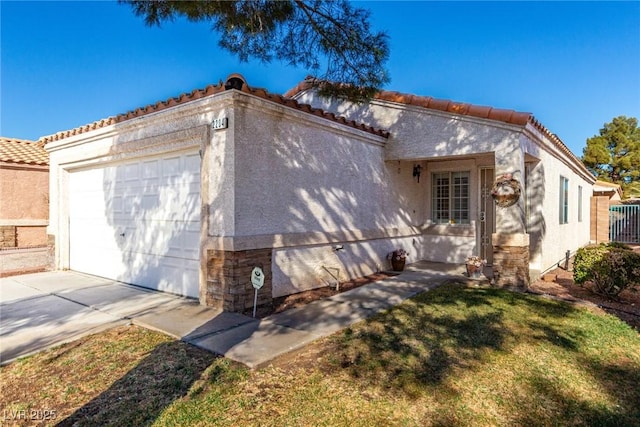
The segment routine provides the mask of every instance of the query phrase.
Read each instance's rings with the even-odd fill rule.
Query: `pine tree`
[[[268,64],[275,59],[296,67],[305,67],[316,79],[316,84],[324,95],[342,97],[354,101],[363,101],[371,98],[389,79],[385,66],[389,53],[387,38],[384,32],[372,32],[369,20],[370,11],[360,8],[355,8],[347,0],[293,0],[271,1],[267,0],[159,1],[124,0],[120,2],[130,5],[137,16],[142,16],[148,25],[157,25],[180,17],[196,22],[210,22],[213,29],[220,34],[219,45],[245,62],[252,58]]]
[[[587,144],[583,151],[583,162],[592,173],[600,180],[620,184],[627,195],[632,188],[636,188],[640,182],[640,131],[637,118],[632,117],[618,116],[609,123],[604,124],[604,128],[600,129],[599,134],[587,139]]]

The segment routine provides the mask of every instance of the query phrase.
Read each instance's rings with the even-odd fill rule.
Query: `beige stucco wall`
[[[375,127],[389,130],[391,134],[385,154],[387,161],[399,159],[407,162],[424,160],[428,167],[423,173],[427,182],[433,170],[471,170],[473,196],[471,201],[472,223],[468,227],[428,226],[424,238],[429,259],[452,262],[463,262],[464,256],[478,252],[476,221],[479,210],[479,189],[477,169],[482,166],[495,166],[495,176],[509,173],[522,184],[531,205],[528,213],[525,196],[516,205],[506,208],[495,208],[496,232],[511,234],[531,233],[531,271],[537,274],[555,266],[568,249],[573,252],[589,242],[589,200],[594,179],[590,176],[535,127],[528,123],[525,127],[438,111],[427,111],[416,106],[377,101],[360,106],[347,103],[331,101],[318,97],[310,90],[296,96],[299,101],[340,114]],[[569,224],[559,225],[559,175],[569,178]],[[430,189],[427,185],[423,199],[425,204],[424,224],[429,225]],[[578,221],[578,186],[582,186],[582,221]],[[525,168],[527,164],[531,166],[530,185],[525,184]],[[488,163],[486,154],[493,156]]]
[[[34,166],[14,166],[6,164],[0,164],[0,199],[2,202],[0,205],[0,219],[24,219],[43,220],[48,218],[48,167]]]
[[[384,160],[384,138],[338,124],[329,120],[297,111],[253,97],[245,97],[234,110],[234,174],[235,203],[234,242],[236,249],[250,249],[260,247],[273,247],[273,291],[276,296],[324,285],[332,281],[331,275],[339,275],[342,280],[388,268],[385,256],[400,244],[411,252],[411,236],[420,236],[416,226],[421,222],[424,206],[421,187],[412,177],[412,164],[391,165]],[[333,246],[340,244],[343,249],[336,251]]]
[[[21,247],[45,245],[47,241],[46,236],[46,226],[48,221],[49,209],[48,203],[49,175],[48,166],[17,165],[4,163],[0,165],[0,226],[9,226],[16,227],[17,241],[17,246]]]

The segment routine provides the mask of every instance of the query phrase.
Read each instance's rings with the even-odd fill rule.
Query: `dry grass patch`
[[[0,403],[3,422],[9,425],[32,425],[36,422],[48,421],[52,424],[71,425],[78,421],[80,425],[142,425],[154,419],[163,408],[187,392],[193,383],[213,360],[213,355],[176,341],[166,335],[133,326],[126,326],[93,335],[17,361],[0,369],[2,384]]]
[[[598,314],[561,302],[500,290],[449,285],[420,296],[376,317],[307,347],[300,352],[280,358],[268,368],[251,372],[228,387],[228,382],[208,385],[200,395],[181,400],[166,410],[155,424],[296,426],[335,425],[353,426],[388,425],[430,426],[524,425],[637,425],[640,414],[637,404],[640,400],[640,338],[635,331],[614,317]]]
[[[59,410],[60,425],[148,425],[231,426],[244,425],[281,426],[354,426],[393,425],[414,426],[573,425],[636,426],[640,417],[640,334],[616,318],[554,300],[506,291],[450,284],[419,296],[369,320],[276,360],[270,367],[253,371],[162,335],[133,327],[113,330],[17,362],[0,370],[8,385],[2,391],[2,408],[47,408]]]
[[[426,293],[332,339],[325,353],[324,371],[328,373],[338,368],[360,383],[390,394],[413,398],[417,407],[431,406],[431,415],[419,421],[421,425],[566,425],[637,425],[640,414],[637,404],[640,399],[640,337],[632,328],[610,316],[595,314],[568,304],[532,296],[492,289],[468,288],[452,285]]]

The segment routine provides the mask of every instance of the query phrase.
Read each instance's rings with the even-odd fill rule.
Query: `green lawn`
[[[640,425],[640,334],[616,318],[538,296],[451,284],[419,296],[376,317],[305,348],[301,353],[279,360],[274,366],[252,371],[156,333],[133,327],[101,334],[3,367],[0,373],[7,384],[2,391],[0,401],[3,410],[43,408],[59,409],[55,423],[70,424],[163,425],[371,426],[376,425],[438,426],[517,425],[598,425],[623,426]],[[19,383],[34,383],[34,389],[18,397]],[[86,368],[89,360],[102,369]]]

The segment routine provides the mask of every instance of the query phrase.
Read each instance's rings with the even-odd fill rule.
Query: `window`
[[[578,222],[582,222],[582,211],[583,207],[582,186],[578,186]]]
[[[568,194],[569,182],[567,178],[560,176],[560,188],[559,211],[559,220],[560,224],[568,224]]]
[[[432,221],[435,223],[470,224],[470,172],[445,172],[443,173],[434,173],[432,176]]]

